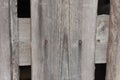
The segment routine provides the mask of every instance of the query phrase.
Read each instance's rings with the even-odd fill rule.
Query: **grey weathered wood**
[[[1,7],[0,12],[0,80],[11,80],[11,60],[10,45],[10,33],[9,35],[10,31],[9,33],[10,28],[10,24],[8,23],[10,23],[9,10],[9,0],[0,0],[0,9]]]
[[[12,68],[11,69],[12,73],[11,71],[12,77],[11,79],[14,80],[19,80],[19,53],[18,38],[18,30],[17,15],[17,0],[9,0],[10,2],[10,9],[9,7],[10,11],[10,20],[9,20],[10,22],[10,26],[11,30],[10,28],[11,40],[11,56],[12,60],[11,65]]]
[[[68,32],[69,30],[68,35],[69,33],[68,38],[69,36],[68,41],[68,47],[69,53],[68,51],[69,55],[68,56],[69,60],[68,64],[68,68],[69,76],[68,74],[69,79],[67,80],[82,80],[83,75],[82,77],[81,72],[82,74],[81,67],[82,64],[81,63],[82,47],[82,24],[81,26],[82,18],[82,0],[70,0],[69,3],[69,9],[68,7],[69,11],[69,18],[68,22],[69,22],[68,28],[69,26]],[[66,60],[67,60],[65,56],[64,58],[65,60],[63,62]],[[67,76],[63,74],[65,78]],[[67,63],[63,64],[63,67],[65,64]],[[67,69],[62,70],[64,71]],[[65,24],[64,28],[66,26]],[[64,47],[63,48],[64,50]]]
[[[106,63],[106,59],[107,49],[108,40],[109,30],[109,15],[99,15],[97,18],[97,25],[96,38],[96,42],[95,55],[95,63]]]
[[[32,44],[31,42],[32,46],[31,44],[32,48],[32,80],[40,80],[38,79],[43,80],[44,80],[43,76],[44,74],[43,73],[44,69],[43,71],[44,65],[43,67],[44,63],[43,61],[44,61],[43,57],[44,53],[43,55],[43,50],[40,48],[44,48],[42,47],[43,43],[42,45],[43,40],[41,39],[43,34],[44,34],[42,30],[43,26],[42,28],[42,21],[43,23],[42,18],[42,10],[43,12],[42,7],[42,2],[41,1],[43,0],[31,0],[31,20],[32,34]],[[33,13],[34,12],[36,13]]]
[[[20,66],[31,65],[31,29],[30,22],[30,18],[20,18],[18,19],[19,31],[19,64]]]
[[[83,6],[81,11],[82,13],[81,25],[82,27],[82,36],[81,34],[82,38],[82,44],[81,59],[81,80],[94,80],[94,72],[95,68],[94,64],[95,56],[94,58],[95,53],[94,55],[95,51],[95,36],[96,26],[97,10],[97,6],[98,0],[82,0],[82,6]]]
[[[31,13],[32,21],[31,19],[32,35],[32,79],[35,80],[70,80],[94,80],[94,62],[95,42],[95,32],[96,28],[97,8],[97,0],[91,0],[93,1],[85,0],[73,0],[75,1],[69,0],[31,0],[32,5],[31,6]]]
[[[111,6],[110,4],[111,8],[110,15],[111,13],[110,18],[110,25],[109,40],[108,47],[107,62],[107,75],[106,80],[120,80],[120,50],[119,52],[120,48],[120,42],[119,44],[120,40],[120,0],[111,0]]]

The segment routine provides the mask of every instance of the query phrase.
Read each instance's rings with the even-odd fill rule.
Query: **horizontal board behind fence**
[[[18,19],[19,29],[19,65],[23,66],[24,65],[31,65],[31,42],[30,44],[31,40],[31,30],[30,26],[31,28],[30,23],[30,18],[20,18]]]
[[[106,59],[107,49],[108,40],[109,30],[109,15],[100,15],[98,16],[97,17],[97,25],[96,38],[96,44],[95,57],[95,63],[106,63]]]

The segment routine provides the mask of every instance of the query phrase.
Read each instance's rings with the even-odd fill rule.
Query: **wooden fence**
[[[119,22],[120,18],[120,14],[119,10],[120,0],[111,0],[111,5],[110,3],[111,8],[110,15],[97,15],[98,0],[31,0],[31,18],[17,18],[17,0],[0,0],[0,80],[19,80],[19,66],[32,65],[32,80],[95,80],[95,63],[107,63],[106,80],[120,80],[120,65],[119,61],[120,56],[119,49],[119,29],[120,24]]]

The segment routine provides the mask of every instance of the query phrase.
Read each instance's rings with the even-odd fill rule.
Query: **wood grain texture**
[[[81,11],[82,13],[82,17],[81,21],[82,27],[82,45],[81,60],[81,75],[82,73],[81,78],[81,80],[94,80],[94,72],[95,68],[94,64],[95,56],[94,57],[95,53],[94,55],[95,51],[95,36],[96,26],[97,10],[97,6],[98,0],[82,0],[82,4],[83,6]]]
[[[94,63],[95,43],[95,32],[96,28],[97,8],[97,0],[88,1],[88,0],[38,0],[31,0],[32,5],[31,6],[31,13],[32,21],[31,19],[32,35],[32,79],[35,80],[94,80]]]
[[[12,60],[11,64],[12,70],[11,68],[12,73],[11,71],[12,78],[10,79],[15,80],[19,80],[19,53],[18,38],[18,24],[17,20],[18,22],[17,17],[17,0],[9,0],[10,2],[10,9],[9,7],[10,11],[10,27],[11,41],[10,39],[11,43],[11,56]]]
[[[120,0],[111,0],[111,4],[110,7],[111,5],[110,18],[110,26],[109,39],[108,48],[107,63],[107,75],[106,80],[120,80],[120,50],[119,52],[120,48],[120,42],[119,44],[120,38],[120,9],[119,11],[120,7]]]
[[[11,80],[11,55],[10,51],[11,53],[10,48],[10,33],[9,35],[10,31],[9,33],[10,28],[10,24],[9,9],[9,0],[0,0],[0,9],[1,7],[0,12],[0,80]]]
[[[19,64],[20,66],[31,65],[31,29],[30,22],[30,18],[19,18],[18,21],[19,31],[18,29],[19,35]]]
[[[106,63],[106,59],[107,49],[108,40],[109,30],[109,15],[99,15],[97,18],[97,25],[96,38],[96,42],[95,55],[95,63]]]

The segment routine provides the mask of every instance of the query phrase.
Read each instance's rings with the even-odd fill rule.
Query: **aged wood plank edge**
[[[17,14],[17,0],[10,0],[10,30],[11,34],[10,32],[11,36],[11,56],[12,60],[11,65],[12,67],[11,72],[12,76],[12,80],[19,80],[19,55],[18,46],[19,48],[18,43],[18,35],[19,37],[18,33],[18,29]]]
[[[39,23],[38,22],[39,18],[38,20],[39,15],[37,9],[38,11],[38,8],[39,0],[31,0],[31,26],[32,27],[31,31],[32,35],[32,40],[31,44],[32,48],[32,80],[38,80],[38,78],[42,80],[43,80],[42,77],[43,79],[42,75],[43,76],[42,72],[40,75],[39,72],[42,71],[42,67],[40,67],[39,71],[37,65],[38,66],[40,66],[41,66],[41,65],[38,60],[37,57],[39,56],[36,54],[41,52],[39,50],[40,46],[39,48],[40,44],[39,46],[40,42],[39,44],[40,41],[36,40],[38,38],[39,40],[39,36],[35,34],[39,34],[39,31],[38,25]],[[34,13],[32,13],[32,12],[36,12]],[[37,31],[38,33],[36,33]],[[40,58],[39,60],[41,60]],[[37,66],[35,66],[36,64]],[[34,22],[35,21],[37,22]],[[38,65],[37,64],[38,62]]]
[[[108,46],[107,61],[107,69],[106,80],[120,80],[120,0],[110,0],[110,8],[111,6],[110,13],[110,23],[109,38]]]
[[[98,0],[83,0],[82,3],[83,8],[82,9],[82,18],[81,22],[82,26],[82,45],[81,60],[81,67],[82,65],[81,70],[81,80],[94,80],[95,76],[94,77],[95,67],[94,63],[95,61],[95,55],[94,57],[95,53],[95,38],[96,26],[97,10],[97,6]]]
[[[10,37],[9,33],[10,19],[9,12],[9,8],[10,4],[9,6],[9,0],[0,0],[0,80],[11,80],[11,59],[10,44]]]

